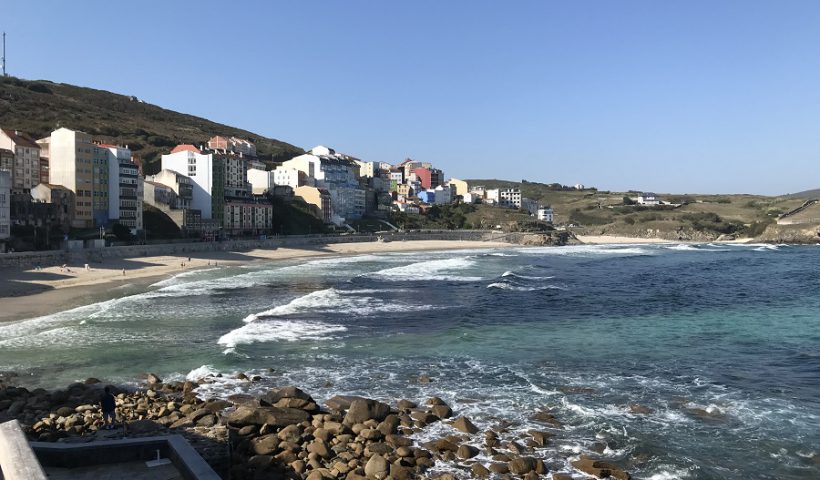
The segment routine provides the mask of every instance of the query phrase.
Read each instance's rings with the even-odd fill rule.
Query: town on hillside
[[[150,238],[163,238],[164,230],[174,230],[179,236],[195,240],[215,240],[240,237],[257,237],[284,233],[277,221],[277,209],[298,208],[322,227],[312,234],[330,230],[356,232],[351,223],[367,218],[383,226],[381,230],[399,230],[395,217],[422,216],[442,206],[484,204],[522,211],[548,226],[554,221],[552,207],[522,197],[520,188],[487,188],[454,178],[446,179],[443,171],[430,163],[407,159],[395,165],[383,162],[368,162],[321,145],[271,168],[257,157],[256,147],[250,140],[216,135],[203,144],[180,144],[161,156],[161,171],[150,176],[143,173],[143,164],[126,145],[104,144],[86,133],[60,127],[45,138],[34,139],[22,131],[0,128],[0,252],[13,251],[97,247],[116,242],[140,242]]]

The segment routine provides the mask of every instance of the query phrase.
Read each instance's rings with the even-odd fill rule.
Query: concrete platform
[[[175,435],[109,440],[100,440],[81,443],[55,442],[28,442],[17,420],[0,424],[0,480],[45,480],[49,479],[134,480],[217,480],[221,479],[183,437]],[[155,460],[159,457],[170,460],[169,464],[152,467],[146,466],[146,461]]]

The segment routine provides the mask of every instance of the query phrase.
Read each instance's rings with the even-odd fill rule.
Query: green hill
[[[63,127],[86,132],[103,142],[126,145],[146,162],[146,174],[158,172],[160,155],[179,143],[203,144],[215,134],[241,137],[253,141],[261,158],[268,162],[280,162],[305,152],[299,148],[284,142],[194,116],[176,112],[143,102],[134,97],[104,91],[41,80],[31,81],[10,77],[0,78],[0,127],[25,131],[35,138],[45,137],[56,128]]]
[[[798,198],[740,194],[720,195],[658,193],[659,199],[675,205],[646,206],[630,205],[624,199],[638,197],[639,192],[612,192],[593,189],[577,190],[559,185],[524,181],[520,182],[490,179],[467,179],[470,186],[482,185],[488,188],[501,188],[516,187],[521,189],[522,196],[553,207],[556,225],[574,225],[573,231],[579,234],[610,235],[708,241],[725,234],[748,238],[758,236],[782,214],[800,206],[804,200]]]

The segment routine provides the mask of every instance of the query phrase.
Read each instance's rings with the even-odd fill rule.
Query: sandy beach
[[[113,259],[98,263],[90,264],[87,270],[84,265],[74,264],[27,270],[9,268],[0,270],[0,322],[46,315],[89,303],[113,288],[146,286],[163,278],[192,269],[213,266],[236,266],[258,261],[271,261],[307,257],[350,255],[377,253],[507,247],[511,244],[500,242],[433,240],[413,240],[411,241],[346,243],[310,246],[299,248],[258,249],[244,252],[197,252],[187,256],[161,256]]]

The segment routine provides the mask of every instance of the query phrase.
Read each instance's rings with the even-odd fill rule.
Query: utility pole
[[[3,43],[2,64],[2,73],[4,77],[7,76],[6,69],[6,34],[4,31],[2,35]]]

